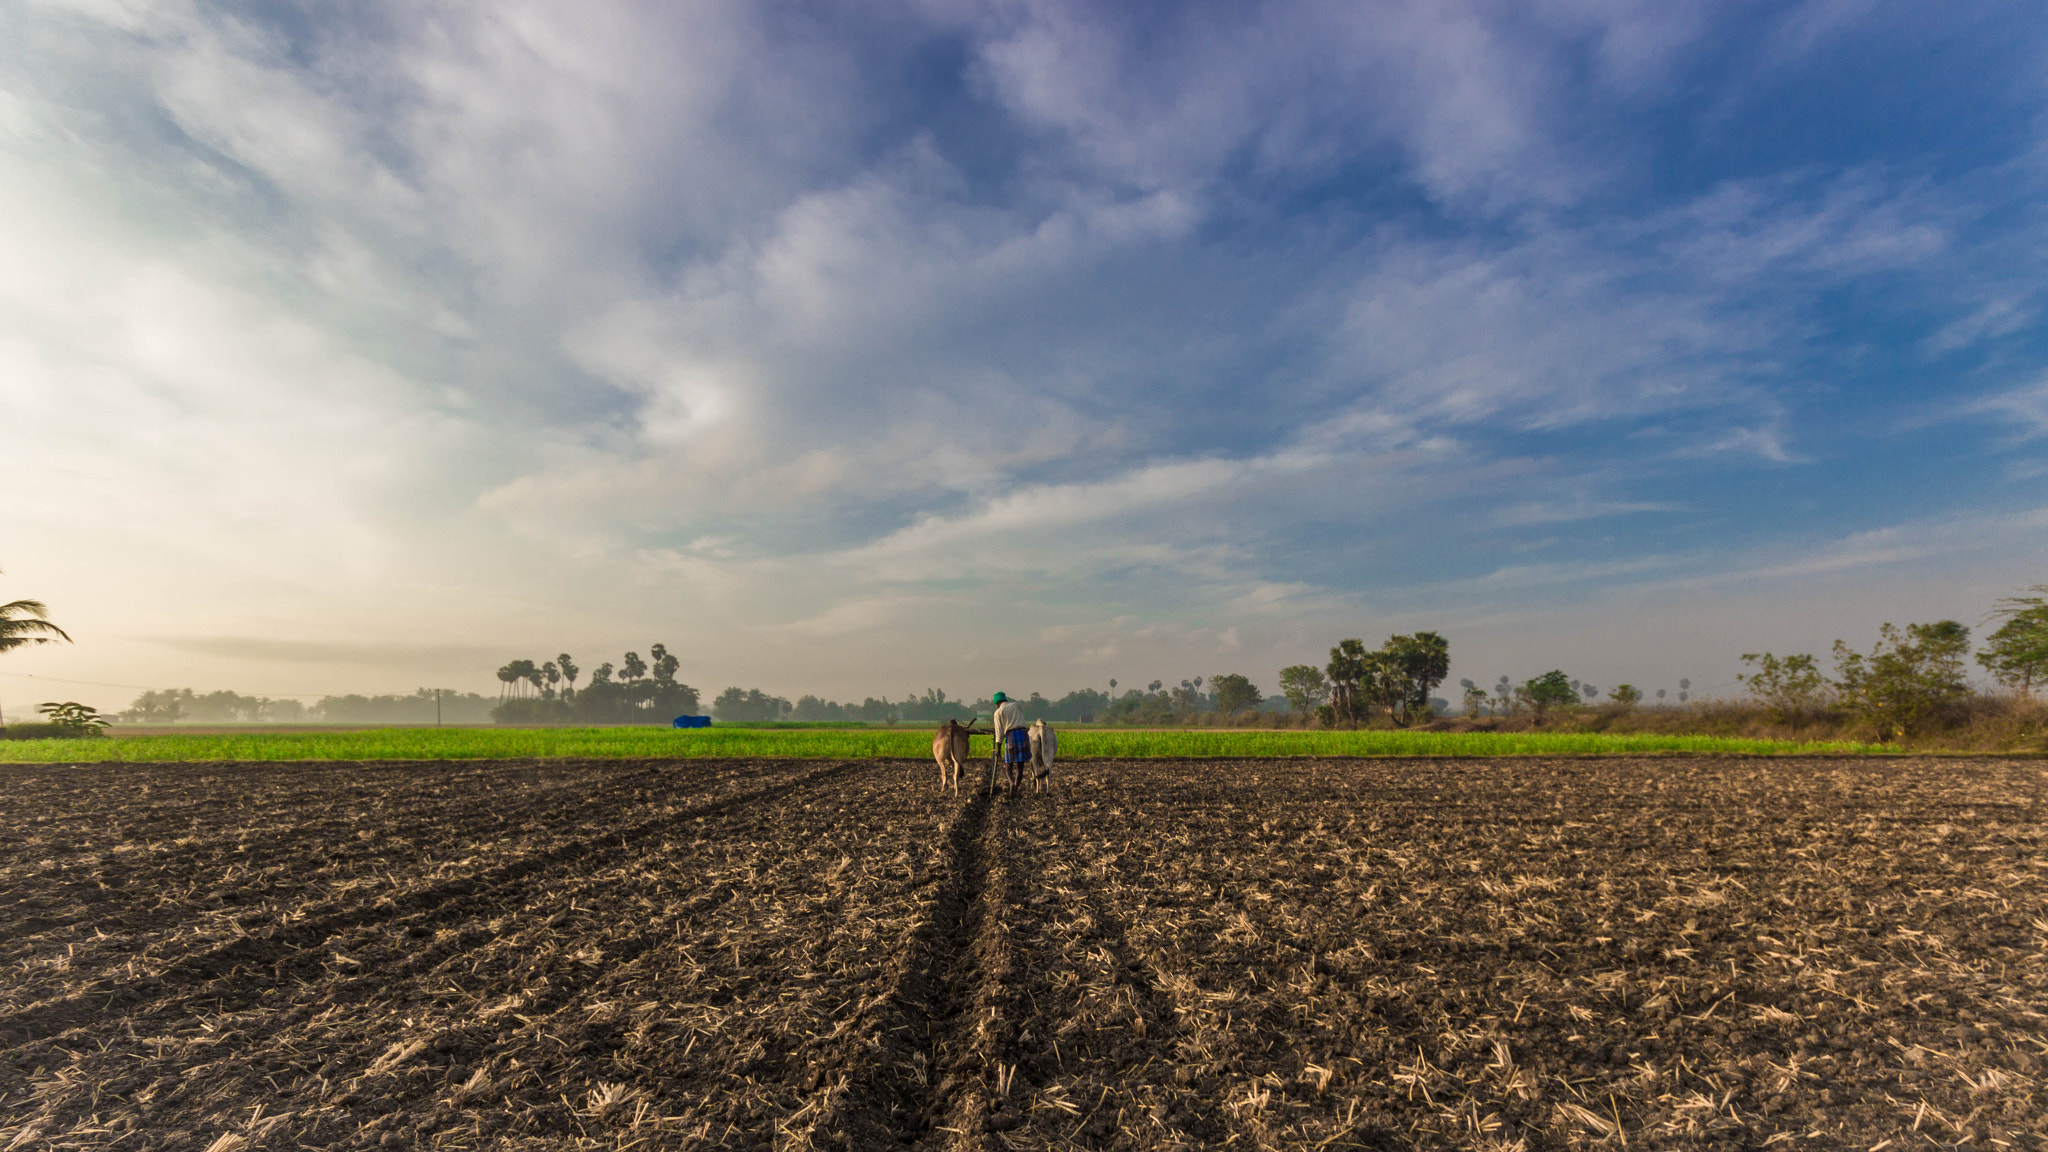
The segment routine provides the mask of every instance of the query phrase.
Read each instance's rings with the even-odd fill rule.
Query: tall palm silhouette
[[[47,609],[43,602],[23,599],[0,605],[0,654],[26,645],[51,643],[60,640],[71,643],[71,638],[60,628],[49,621]],[[0,732],[5,730],[4,716],[0,716]]]
[[[23,599],[0,605],[0,654],[25,645],[50,643],[60,640],[70,643],[70,637],[49,620],[46,606],[39,601]]]

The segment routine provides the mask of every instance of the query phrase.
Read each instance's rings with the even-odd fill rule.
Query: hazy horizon
[[[0,707],[12,718],[53,697],[118,709],[145,687],[292,696],[495,690],[499,665],[571,652],[586,669],[662,641],[706,699],[730,684],[796,699],[1074,690],[1242,672],[1272,695],[1281,666],[1323,662],[1335,641],[1432,628],[1451,640],[1451,684],[1562,670],[1595,685],[1729,692],[1741,652],[1868,648],[1884,621],[1981,620],[1999,597],[2048,579],[2048,282],[2048,27],[2030,5],[1815,1],[1770,7],[1609,1],[1136,5],[919,0],[890,9],[701,4],[292,6],[47,0],[0,10],[0,599],[38,598],[76,641],[0,657]]]

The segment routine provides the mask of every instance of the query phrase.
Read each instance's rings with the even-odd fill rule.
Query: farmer
[[[1024,768],[1031,760],[1028,728],[1021,708],[1000,690],[991,696],[995,706],[992,725],[995,736],[995,759],[1001,764],[1013,794],[1021,789]]]

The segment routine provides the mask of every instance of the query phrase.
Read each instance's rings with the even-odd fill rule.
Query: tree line
[[[145,692],[118,717],[133,722],[515,723],[656,724],[700,710],[700,693],[677,679],[681,661],[658,642],[645,660],[633,650],[592,670],[587,684],[579,685],[583,670],[567,652],[547,661],[513,659],[497,670],[501,688],[496,702],[478,694],[422,687],[410,695],[330,695],[313,704],[220,691],[201,694],[187,688]],[[1358,639],[1341,640],[1323,667],[1301,664],[1280,670],[1278,696],[1266,697],[1248,677],[1233,672],[1123,690],[1078,689],[1053,700],[1035,692],[1015,698],[1026,718],[1136,725],[1251,722],[1263,716],[1330,726],[1409,725],[1450,713],[1451,705],[1431,694],[1449,673],[1449,643],[1435,631],[1391,635],[1375,649]],[[1923,733],[1953,722],[1977,695],[1966,674],[1973,650],[1967,625],[1947,620],[1898,628],[1887,622],[1867,653],[1836,641],[1830,677],[1812,653],[1743,655],[1748,671],[1736,679],[1778,720],[1831,718],[1861,723],[1885,738]],[[711,701],[712,715],[724,721],[917,722],[990,715],[993,700],[954,698],[936,687],[898,700],[869,697],[854,705],[805,694],[796,701],[732,685]],[[2048,584],[1997,602],[1988,617],[1999,622],[1974,659],[1994,680],[2026,698],[2048,677]],[[1625,711],[1646,703],[1643,692],[1624,682],[1605,693],[1555,669],[1516,684],[1505,674],[1490,689],[1463,679],[1462,711],[1469,717],[1531,715],[1540,724],[1557,712],[1590,705]],[[50,623],[40,602],[0,604],[0,650],[70,638]],[[1688,703],[1691,682],[1681,678],[1676,701]]]
[[[1011,697],[1027,720],[1145,724],[1187,722],[1210,718],[1238,716],[1264,708],[1275,712],[1285,705],[1279,698],[1264,699],[1249,678],[1239,674],[1221,674],[1211,677],[1195,677],[1171,687],[1156,679],[1145,689],[1129,689],[1117,696],[1117,682],[1111,679],[1109,692],[1085,687],[1051,699],[1036,691]],[[733,687],[726,688],[711,703],[713,719],[732,722],[765,722],[780,721],[888,723],[938,721],[992,716],[995,705],[991,695],[974,699],[950,696],[944,689],[933,688],[895,700],[867,696],[858,704],[833,701],[807,694],[794,701],[758,690]]]
[[[1330,649],[1329,661],[1322,669],[1305,663],[1281,669],[1278,682],[1288,710],[1302,718],[1312,717],[1325,727],[1357,727],[1381,721],[1403,727],[1448,710],[1448,705],[1431,694],[1449,673],[1449,642],[1433,630],[1407,635],[1392,635],[1376,649],[1368,649],[1362,639],[1344,639]]]
[[[1969,628],[1956,620],[1898,626],[1884,622],[1870,651],[1860,652],[1838,639],[1833,646],[1834,676],[1827,676],[1811,652],[1778,656],[1769,651],[1746,654],[1741,658],[1752,670],[1738,678],[1774,718],[1784,722],[1830,718],[1849,720],[1874,731],[1881,740],[1916,735],[1951,726],[1963,718],[1976,694],[1967,677],[1972,649]],[[1987,617],[2001,621],[1974,659],[1998,683],[2022,698],[2031,698],[2035,684],[2048,680],[2048,585],[2034,585],[1996,603]]]
[[[589,684],[578,688],[581,669],[567,652],[541,664],[529,659],[512,660],[498,670],[497,677],[503,686],[499,704],[490,711],[491,718],[501,723],[619,724],[666,723],[678,715],[697,714],[700,702],[699,690],[676,679],[681,661],[661,642],[649,646],[649,659],[643,659],[635,650],[624,653],[617,666],[605,661],[591,671]]]
[[[311,705],[294,698],[277,699],[220,691],[196,693],[190,687],[143,692],[116,717],[129,723],[356,723],[465,724],[488,723],[492,718],[493,699],[480,694],[422,687],[409,695],[391,694],[370,695],[350,694],[324,696]]]

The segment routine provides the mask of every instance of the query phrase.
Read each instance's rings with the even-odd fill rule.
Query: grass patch
[[[25,740],[0,743],[0,762],[374,760],[447,760],[543,757],[612,758],[669,757],[824,758],[929,757],[932,733],[924,729],[774,729],[719,727],[695,730],[619,727],[544,729],[460,729],[408,728],[323,732],[316,731],[140,735],[81,740]],[[1419,756],[1470,757],[1579,754],[1702,753],[1866,753],[1896,751],[1883,745],[1658,734],[1507,732],[1181,730],[1133,731],[1073,728],[1060,731],[1062,759],[1158,757]],[[986,756],[989,744],[985,736],[974,741],[975,753]]]

